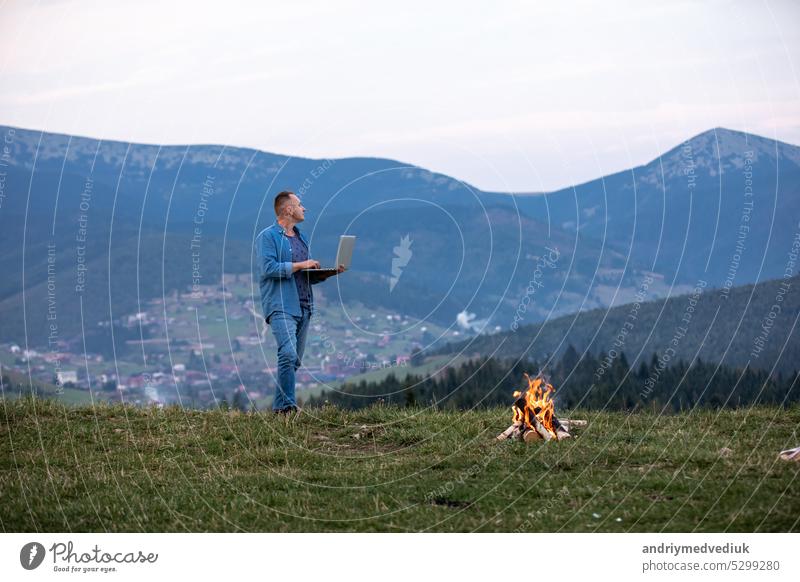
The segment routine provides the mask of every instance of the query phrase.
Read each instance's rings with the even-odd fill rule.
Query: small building
[[[59,385],[64,385],[68,383],[77,384],[78,380],[77,371],[75,370],[62,370],[57,372],[56,377]]]

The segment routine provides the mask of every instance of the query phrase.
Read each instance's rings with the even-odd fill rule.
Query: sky
[[[700,132],[724,126],[800,145],[800,1],[783,1],[557,2],[352,2],[176,2],[0,1],[0,124],[107,139],[162,144],[210,143],[249,147],[294,156],[325,158],[356,156],[387,157],[444,173],[485,190],[516,192],[547,192],[642,164]]]

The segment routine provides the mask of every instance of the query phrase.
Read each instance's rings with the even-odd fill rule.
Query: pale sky
[[[95,2],[66,0],[46,2],[0,2],[0,124],[126,141],[167,144],[221,143],[292,155],[325,158],[372,156],[388,157],[442,172],[486,190],[544,192],[644,163],[693,134],[718,126],[744,130],[800,145],[800,1],[468,2],[252,2]]]

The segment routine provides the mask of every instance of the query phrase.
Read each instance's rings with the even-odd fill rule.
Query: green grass
[[[293,531],[793,531],[800,529],[799,464],[778,460],[779,450],[797,445],[800,409],[763,408],[666,416],[575,411],[563,416],[589,419],[589,425],[568,441],[540,444],[495,441],[493,437],[509,424],[508,408],[466,412],[375,407],[355,412],[331,408],[308,410],[292,422],[268,413],[247,414],[107,405],[77,408],[52,401],[23,399],[0,402],[0,525],[3,531]]]
[[[3,395],[10,399],[16,399],[30,394],[31,386],[43,397],[56,400],[69,405],[92,405],[92,395],[86,390],[76,388],[62,387],[59,391],[59,387],[54,384],[34,379],[31,381],[26,374],[22,374],[12,369],[3,367],[0,381]],[[95,390],[95,400],[106,400],[105,395],[100,391]]]

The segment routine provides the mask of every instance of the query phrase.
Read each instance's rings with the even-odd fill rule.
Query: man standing
[[[275,413],[299,412],[295,394],[295,373],[301,365],[309,321],[314,309],[312,285],[323,281],[332,275],[303,272],[304,269],[319,268],[319,262],[309,258],[308,242],[296,225],[304,220],[305,209],[300,200],[292,191],[282,191],[274,198],[276,222],[259,233],[256,240],[260,265],[260,289],[262,308],[266,323],[270,325],[278,346],[278,381],[272,407]],[[339,265],[336,274],[344,272],[344,265]]]

